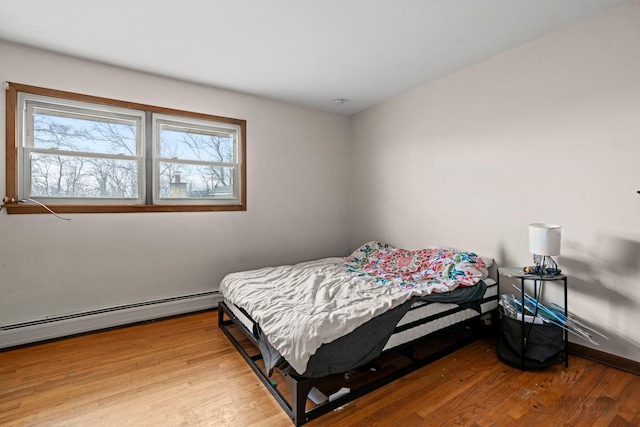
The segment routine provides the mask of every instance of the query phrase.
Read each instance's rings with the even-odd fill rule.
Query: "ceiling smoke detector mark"
[[[338,98],[331,101],[336,105],[342,105],[346,103],[347,101],[346,99],[342,98]]]

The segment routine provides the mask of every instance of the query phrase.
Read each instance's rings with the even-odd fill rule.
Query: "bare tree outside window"
[[[36,111],[33,116],[33,144],[35,150],[47,150],[42,153],[34,151],[29,158],[32,170],[30,194],[35,197],[88,198],[136,198],[138,191],[138,162],[134,160],[112,158],[116,156],[136,156],[136,128],[135,123],[121,121],[120,123],[108,122],[101,118],[90,118],[46,111]]]
[[[229,130],[217,130],[197,129],[181,126],[162,124],[160,128],[160,155],[163,160],[159,162],[160,166],[160,198],[186,197],[191,198],[232,198],[234,194],[235,156],[235,135]]]

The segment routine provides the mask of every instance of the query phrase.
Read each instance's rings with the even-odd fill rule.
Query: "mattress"
[[[397,325],[396,332],[392,335],[384,348],[386,350],[393,348],[453,325],[489,312],[497,308],[497,289],[496,282],[492,279],[484,279],[487,286],[480,305],[481,309],[481,313],[471,308],[460,310],[458,305],[454,304],[419,302],[414,303],[410,309],[403,317]],[[429,317],[434,319],[425,322]]]
[[[481,313],[472,308],[462,308],[458,304],[446,303],[417,301],[413,303],[408,311],[397,324],[394,332],[384,347],[383,351],[389,350],[428,335],[437,331],[467,320],[480,316],[497,308],[497,289],[496,282],[492,279],[485,279],[486,289],[479,305]],[[225,298],[225,304],[241,324],[253,335],[255,322],[242,310]]]

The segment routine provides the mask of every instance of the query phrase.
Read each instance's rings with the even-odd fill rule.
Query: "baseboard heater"
[[[50,316],[40,319],[6,325],[0,325],[0,348],[6,348],[92,331],[181,314],[215,308],[222,299],[219,291],[204,292],[133,303],[55,316]]]

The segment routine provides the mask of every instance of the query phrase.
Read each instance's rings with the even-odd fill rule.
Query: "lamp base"
[[[527,274],[533,274],[538,275],[542,277],[553,277],[561,274],[561,270],[559,269],[557,264],[550,256],[546,256],[534,255],[534,261],[536,264],[535,266],[531,266],[525,267],[524,272]]]
[[[561,270],[556,268],[546,268],[544,269],[540,266],[526,266],[523,270],[525,274],[537,275],[543,277],[551,277],[556,276],[561,274]]]

